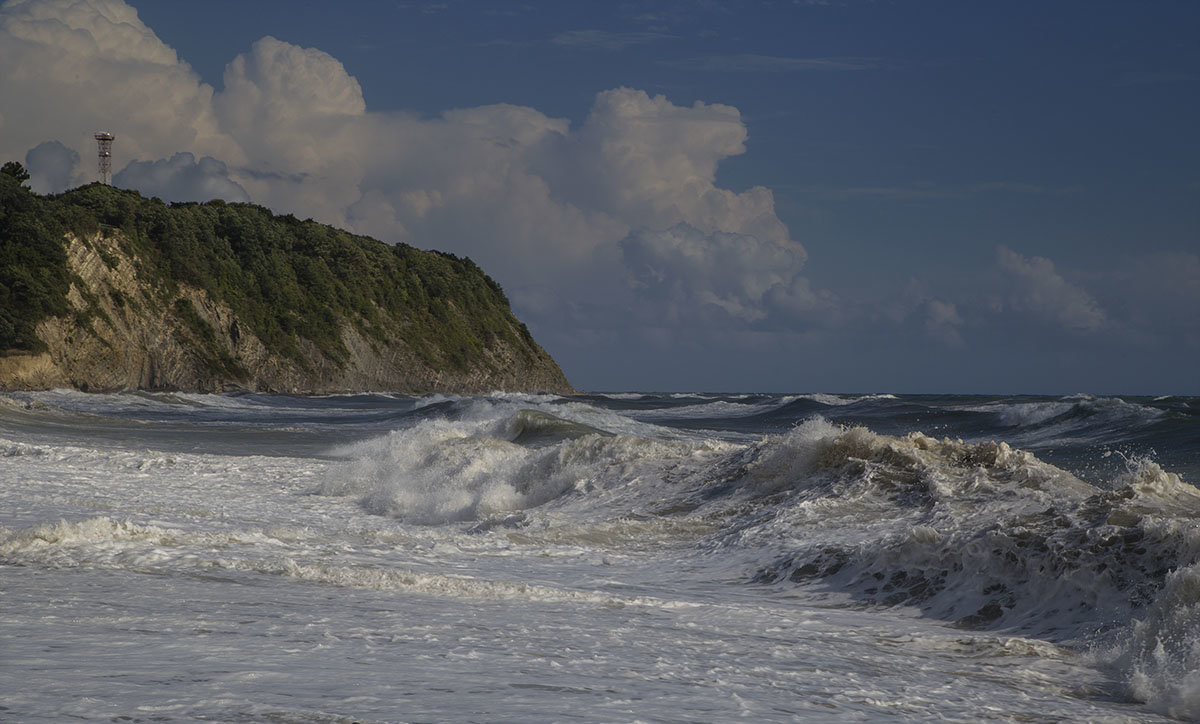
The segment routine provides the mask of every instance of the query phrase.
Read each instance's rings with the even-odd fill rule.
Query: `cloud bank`
[[[915,288],[879,291],[875,301],[834,295],[806,276],[807,252],[778,217],[772,192],[758,185],[738,191],[717,183],[720,163],[746,151],[747,129],[738,108],[718,103],[685,103],[625,86],[598,92],[582,122],[573,123],[529,107],[503,104],[449,110],[435,117],[371,110],[356,79],[329,53],[266,36],[227,63],[220,90],[208,85],[121,0],[9,0],[0,7],[0,160],[26,159],[35,189],[52,193],[96,179],[94,131],[114,132],[115,183],[170,200],[247,200],[384,239],[471,256],[505,287],[523,319],[557,356],[616,362],[639,344],[662,350],[663,370],[682,363],[678,349],[724,354],[732,370],[748,346],[812,365],[852,349],[886,347],[896,360],[968,348],[1004,315],[1034,321],[1044,335],[1070,330],[1072,338],[1096,338],[1098,332],[1168,324],[1174,339],[1200,347],[1194,309],[1200,262],[1190,254],[1148,260],[1104,281],[1108,295],[1093,293],[1049,260],[999,247],[991,273],[984,267],[968,293]],[[866,70],[880,65],[870,58],[786,58],[740,55],[681,61],[686,68],[742,72]],[[576,31],[556,36],[556,46],[614,50],[667,36]],[[1170,294],[1154,278],[1173,279]]]
[[[369,111],[358,83],[335,57],[266,36],[227,64],[221,91],[208,86],[120,0],[9,0],[0,11],[0,95],[7,100],[0,154],[19,157],[36,147],[32,164],[43,188],[56,189],[90,180],[91,134],[100,128],[116,134],[117,183],[172,200],[247,200],[384,238],[470,254],[509,286],[537,286],[549,278],[574,279],[596,298],[616,299],[635,281],[642,301],[671,298],[670,312],[692,302],[717,304],[738,319],[755,320],[784,309],[770,299],[786,296],[807,256],[776,215],[770,191],[755,187],[739,193],[715,185],[719,161],[745,151],[746,128],[735,107],[697,102],[685,107],[635,89],[620,88],[599,93],[587,118],[578,128],[528,107],[497,105],[454,110],[432,119]],[[684,283],[670,296],[650,290],[644,262],[655,253],[657,269]],[[748,256],[728,282],[719,279],[720,267],[704,273],[696,264],[736,260],[740,245]],[[573,42],[594,41],[589,34],[564,36]],[[674,238],[669,254],[660,242]]]
[[[201,82],[198,75],[137,18],[136,11],[120,0],[9,0],[0,9],[0,97],[4,99],[4,116],[0,131],[5,157],[19,158],[43,141],[58,141],[87,157],[96,155],[90,136],[102,129],[117,134],[121,159],[160,159],[181,151],[198,152],[237,164],[243,159],[233,139],[218,130],[212,107],[213,88]],[[94,180],[94,172],[80,168],[75,171],[73,183]]]
[[[698,102],[684,105],[628,87],[599,92],[585,120],[576,126],[528,107],[503,104],[452,110],[433,118],[369,110],[358,82],[337,59],[324,52],[265,36],[227,64],[220,91],[208,85],[121,0],[9,0],[0,10],[0,96],[7,100],[0,135],[0,156],[29,157],[39,187],[50,191],[93,180],[91,133],[101,129],[115,133],[116,184],[169,200],[244,199],[381,238],[470,255],[504,285],[535,328],[569,305],[584,312],[559,332],[564,340],[587,338],[586,328],[612,328],[617,320],[657,327],[686,321],[696,331],[707,325],[795,326],[823,301],[800,273],[808,255],[775,214],[773,194],[762,186],[735,192],[715,182],[720,161],[744,152],[747,130],[736,107]],[[555,42],[595,47],[647,42],[653,37],[565,33]]]

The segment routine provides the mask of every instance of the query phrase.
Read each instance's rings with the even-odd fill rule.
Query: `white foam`
[[[298,563],[291,559],[284,559],[279,567],[265,571],[309,582],[339,586],[380,590],[395,590],[431,596],[492,601],[513,601],[597,604],[607,606],[642,606],[662,608],[696,607],[695,603],[640,596],[623,596],[594,591],[566,589],[536,584],[483,579],[465,575],[448,575],[416,571],[400,568],[385,568],[374,566],[319,565]],[[262,570],[261,566],[253,566],[253,570]]]
[[[1176,573],[1166,594],[1139,608],[1140,630],[1111,662],[1151,709],[1125,701],[1064,634],[1052,642],[1028,638],[1030,622],[1116,621],[1134,607],[1117,579],[1144,575],[1121,556],[1183,561],[1200,550],[1194,489],[1150,460],[1132,461],[1113,492],[1098,490],[1008,444],[883,435],[814,418],[785,433],[737,443],[662,428],[578,401],[514,398],[451,398],[446,417],[428,416],[392,433],[340,450],[341,460],[110,448],[58,420],[36,443],[11,433],[0,447],[0,562],[6,569],[0,630],[9,677],[0,676],[6,718],[35,721],[169,714],[176,719],[335,721],[394,720],[401,701],[406,719],[455,720],[479,711],[512,720],[776,720],[1049,719],[1124,722],[1163,721],[1154,710],[1195,717],[1195,583]],[[955,566],[939,590],[913,608],[863,609],[866,588],[891,584],[897,571],[931,573]],[[1002,583],[1018,600],[983,634],[949,628],[918,613],[953,619],[990,603],[983,581]],[[527,408],[565,439],[538,447],[511,443]],[[786,577],[826,549],[843,558],[840,572],[794,583]],[[1079,552],[1104,560],[1106,571],[1056,566],[1055,561]],[[745,585],[759,567],[783,572],[774,585]],[[542,418],[544,414],[618,434],[610,437]],[[1054,612],[1067,604],[1084,606],[1082,614]]]
[[[1165,587],[1144,619],[1137,621],[1130,631],[1121,636],[1120,643],[1096,653],[1098,658],[1110,661],[1119,668],[1128,685],[1130,694],[1161,712],[1186,720],[1200,720],[1200,563],[1172,572],[1168,577]]]
[[[878,602],[915,604],[939,618],[1069,639],[1086,635],[1102,621],[1127,621],[1138,605],[1130,594],[1155,586],[1154,567],[1172,561],[1192,562],[1200,551],[1200,537],[1194,521],[1179,518],[1182,512],[1200,509],[1200,492],[1145,460],[1116,481],[1117,492],[1106,493],[1005,443],[965,443],[913,434],[901,438],[879,435],[862,428],[839,429],[814,419],[787,436],[768,438],[743,455],[741,476],[726,505],[752,494],[764,513],[747,517],[724,537],[725,546],[777,550],[779,572],[763,569],[769,581],[790,575],[835,586]],[[1159,520],[1173,521],[1164,529]]]
[[[318,490],[325,495],[359,495],[365,508],[373,513],[395,517],[411,523],[430,524],[480,519],[503,513],[536,507],[570,492],[586,494],[595,490],[632,485],[660,474],[665,466],[702,451],[718,449],[723,444],[656,441],[627,436],[584,435],[542,448],[529,448],[506,441],[510,418],[492,419],[478,422],[434,420],[341,450],[352,461],[333,469]]]

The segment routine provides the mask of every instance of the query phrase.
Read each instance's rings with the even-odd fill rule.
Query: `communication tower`
[[[111,147],[115,137],[112,133],[100,132],[93,135],[98,144],[99,171],[101,182],[107,185],[109,182],[109,177],[111,173]]]

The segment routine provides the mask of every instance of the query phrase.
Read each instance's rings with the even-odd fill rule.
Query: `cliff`
[[[560,369],[512,314],[501,288],[468,259],[381,242],[247,204],[166,204],[131,192],[93,184],[56,197],[38,197],[0,173],[0,390],[70,387],[90,391],[133,389],[215,392],[241,390],[318,394],[365,391],[473,393],[497,390],[574,392]]]

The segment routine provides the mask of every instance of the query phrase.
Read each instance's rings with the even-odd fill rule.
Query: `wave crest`
[[[651,440],[613,433],[541,412],[522,410],[504,418],[474,422],[435,420],[359,444],[345,451],[352,459],[347,465],[336,468],[317,490],[325,495],[358,495],[365,510],[415,523],[430,524],[475,520],[540,506],[571,492],[586,493],[658,479],[668,461],[684,458],[699,450],[725,447],[723,443]]]

